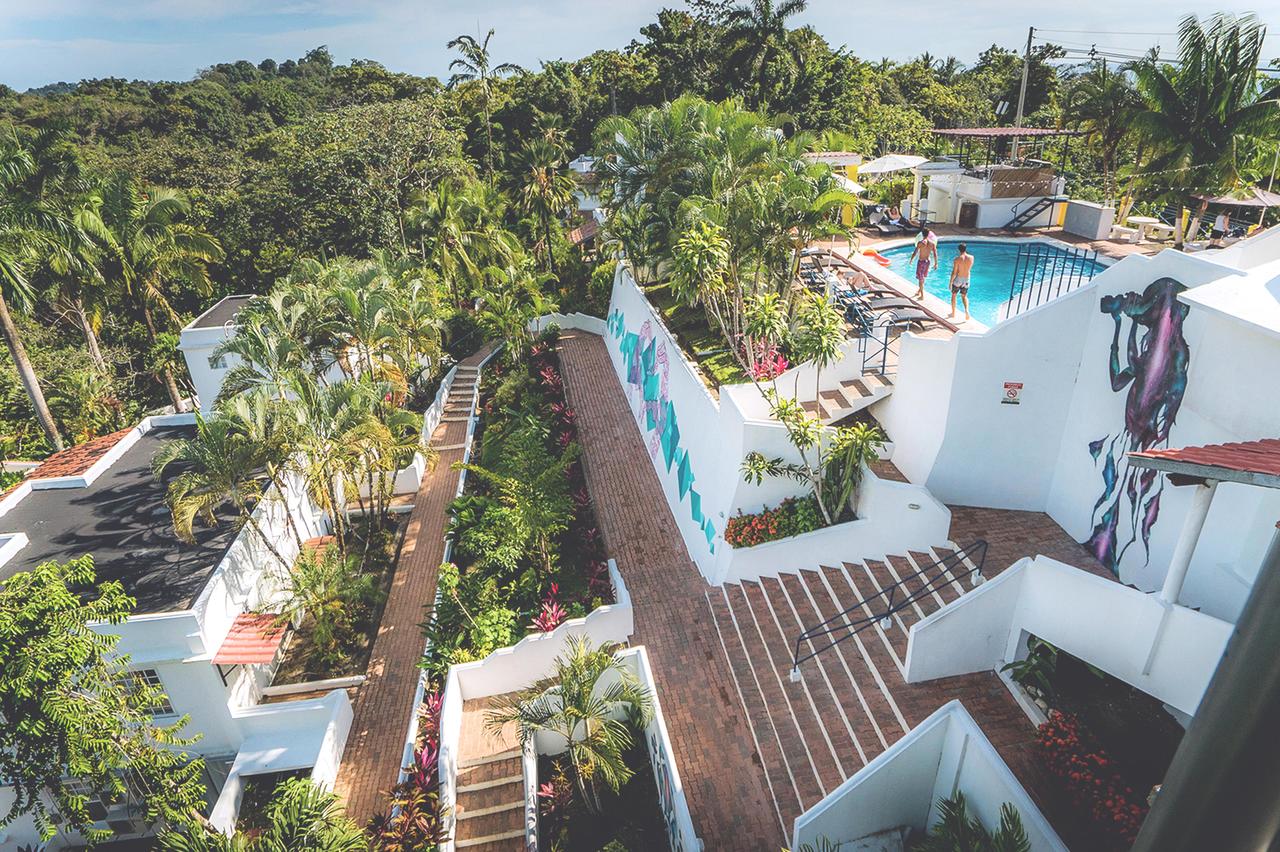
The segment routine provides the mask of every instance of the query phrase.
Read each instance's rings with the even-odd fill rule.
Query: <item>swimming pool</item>
[[[969,298],[971,317],[989,327],[998,323],[998,308],[1010,298],[1010,290],[1020,248],[1029,244],[1029,240],[964,240],[956,238],[943,238],[938,241],[938,265],[931,269],[925,283],[927,292],[949,303],[950,297],[949,283],[952,266],[959,242],[966,242],[967,252],[974,257],[970,283]],[[1037,250],[1025,275],[1019,270],[1019,276],[1029,284],[1038,283],[1047,277],[1055,280],[1060,277],[1074,285],[1088,280],[1104,269],[1104,265],[1095,260],[1078,257],[1044,241],[1036,241]],[[915,265],[910,259],[915,245],[909,244],[883,250],[881,254],[890,260],[888,268],[915,286]],[[962,307],[957,302],[957,312],[962,317]],[[1023,267],[1029,262],[1024,258]]]

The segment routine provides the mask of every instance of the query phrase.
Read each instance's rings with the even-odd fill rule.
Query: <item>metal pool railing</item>
[[[1041,242],[1032,242],[1019,247],[1012,276],[1006,319],[1056,298],[1089,282],[1100,269],[1096,250],[1074,247],[1060,247]]]

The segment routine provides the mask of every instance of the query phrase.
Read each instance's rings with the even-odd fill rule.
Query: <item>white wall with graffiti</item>
[[[1230,281],[1266,289],[1277,275],[1277,257],[1252,258],[1252,268],[1239,269],[1215,262],[1212,254],[1190,255],[1166,250],[1153,257],[1131,256],[1105,270],[1088,286],[980,333],[963,333],[946,340],[904,339],[896,392],[873,409],[895,443],[895,462],[913,482],[926,485],[944,503],[1045,511],[1123,581],[1150,590],[1159,587],[1191,497],[1187,490],[1169,486],[1163,476],[1128,469],[1127,451],[1280,436],[1280,409],[1269,390],[1280,370],[1280,339],[1239,318],[1196,308],[1188,293]],[[1183,593],[1183,602],[1233,621],[1248,592],[1280,507],[1280,493],[1226,484],[1219,489]],[[1016,403],[1010,403],[1005,383],[1020,384]]]

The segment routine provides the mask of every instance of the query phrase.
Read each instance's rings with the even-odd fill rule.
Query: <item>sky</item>
[[[331,0],[0,0],[0,82],[19,90],[48,83],[98,77],[189,80],[203,67],[224,61],[298,58],[315,46],[327,44],[339,63],[355,58],[375,59],[393,70],[445,77],[451,56],[444,44],[457,34],[497,29],[491,48],[495,62],[510,61],[531,68],[548,59],[575,59],[596,49],[624,47],[662,6],[683,7],[681,0]],[[1206,12],[1183,1],[1141,3],[1122,0],[1025,0],[1019,4],[1000,0],[914,0],[905,4],[875,0],[812,0],[796,22],[814,26],[833,46],[846,45],[859,57],[906,59],[927,51],[938,56],[954,55],[967,64],[992,43],[1020,49],[1031,25],[1043,31],[1045,37],[1086,49],[1092,44],[1138,53],[1157,41],[1173,54],[1177,21],[1188,11]],[[1218,0],[1215,7],[1230,12],[1255,11],[1276,31],[1266,42],[1265,61],[1280,57],[1280,0]]]

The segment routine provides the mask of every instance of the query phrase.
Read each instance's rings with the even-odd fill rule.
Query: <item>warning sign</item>
[[[1020,395],[1023,388],[1023,383],[1019,382],[1003,382],[1003,394],[1001,400],[1001,404],[1012,405],[1016,405],[1020,404]]]

